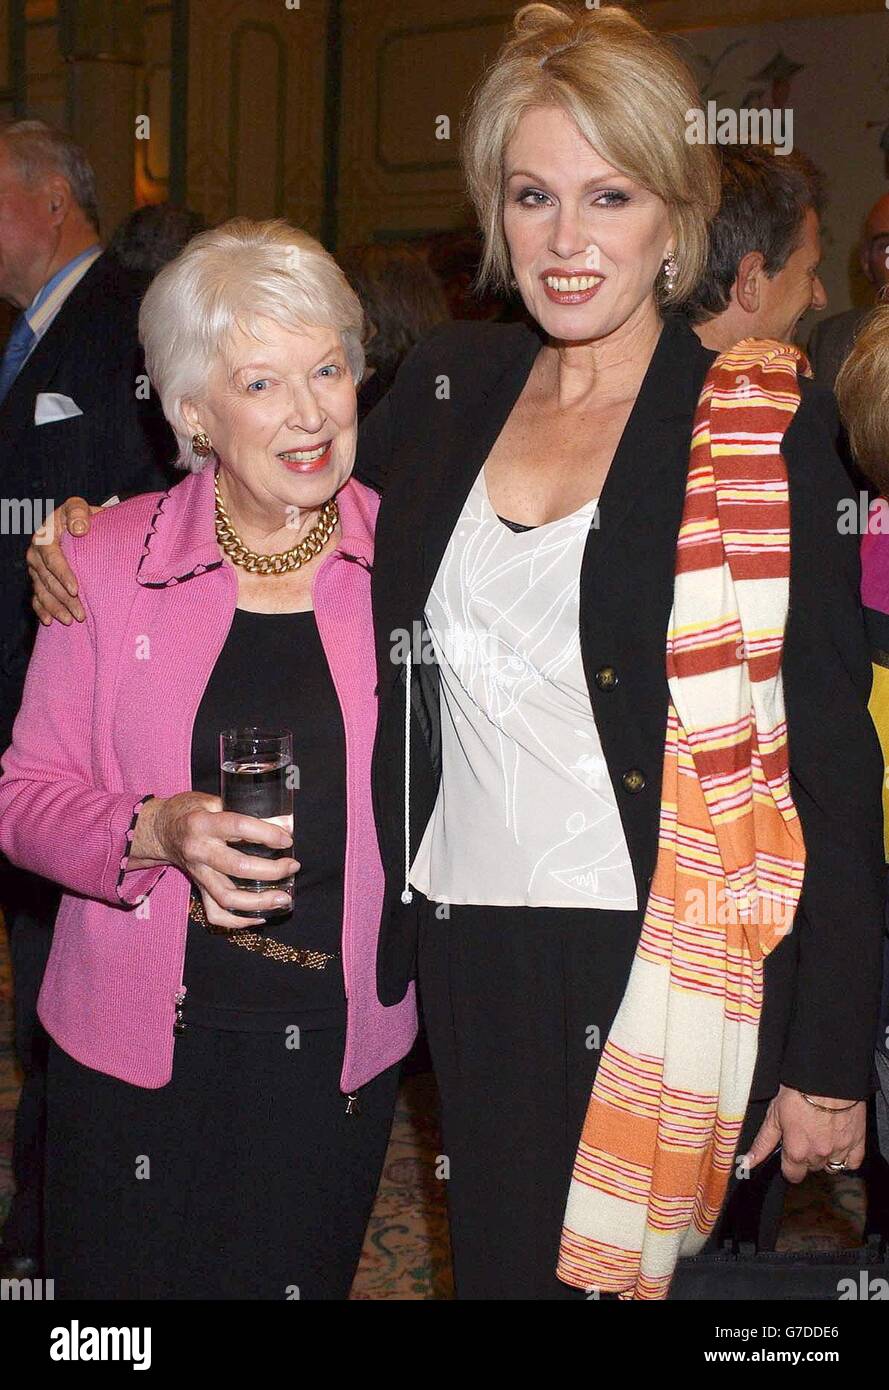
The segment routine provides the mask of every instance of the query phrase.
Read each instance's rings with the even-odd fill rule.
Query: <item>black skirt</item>
[[[458,1299],[583,1299],[587,1295],[564,1284],[555,1275],[564,1211],[573,1164],[601,1051],[625,990],[641,927],[642,912],[546,908],[455,906],[441,907],[420,897],[419,981],[432,1059],[440,1092],[455,1284]],[[753,1139],[765,1105],[750,1108],[744,1139]],[[752,1183],[736,1185],[745,1200],[752,1200]]]
[[[172,1080],[164,1087],[149,1091],[80,1065],[55,1044],[50,1045],[46,1193],[46,1270],[60,1299],[346,1299],[355,1271],[385,1155],[398,1083],[398,1064],[361,1089],[359,1113],[347,1114],[347,1100],[338,1087],[345,1041],[342,1028],[302,1030],[299,1049],[286,1047],[282,1032],[223,1031],[190,1025],[176,1042]]]

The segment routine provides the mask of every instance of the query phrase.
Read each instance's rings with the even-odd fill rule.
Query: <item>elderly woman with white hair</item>
[[[385,1152],[401,1060],[416,1033],[413,993],[389,1009],[378,1002],[374,968],[383,884],[369,789],[375,699],[370,590],[377,495],[351,478],[356,444],[356,387],[363,369],[362,309],[338,267],[316,241],[284,224],[235,221],[199,236],[153,281],[139,319],[147,366],[190,473],[167,493],[142,495],[101,513],[78,548],[79,595],[86,622],[41,629],[0,784],[0,847],[11,861],[65,888],[38,1011],[50,1035],[46,1264],[61,1298],[342,1298],[348,1295]],[[219,793],[219,731],[245,725],[292,730],[299,785],[296,839],[273,822],[224,810]],[[278,881],[297,873],[292,902]],[[260,893],[235,885],[238,878],[263,882]]]

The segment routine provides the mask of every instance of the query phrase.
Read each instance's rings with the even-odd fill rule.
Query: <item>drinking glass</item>
[[[280,730],[267,730],[252,726],[224,731],[219,735],[221,796],[224,810],[255,817],[282,827],[293,835],[293,786],[288,774],[292,764],[292,732]],[[290,906],[252,911],[234,911],[233,915],[244,917],[262,917],[266,923],[289,915],[292,911],[294,876],[272,881],[232,877],[238,888],[259,893],[275,889],[288,893]],[[273,859],[293,856],[293,847],[276,849],[251,841],[234,841],[232,847],[252,856]]]

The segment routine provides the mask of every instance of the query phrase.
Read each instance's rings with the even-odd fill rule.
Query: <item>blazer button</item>
[[[645,777],[642,771],[637,768],[631,768],[624,773],[621,779],[624,789],[629,793],[636,793],[643,789],[646,783]]]
[[[618,683],[618,677],[613,667],[609,666],[604,666],[595,673],[595,682],[599,690],[604,691],[608,691],[613,690]]]

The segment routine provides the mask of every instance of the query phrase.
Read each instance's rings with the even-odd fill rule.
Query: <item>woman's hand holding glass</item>
[[[166,798],[154,798],[145,803],[137,819],[127,868],[132,869],[148,868],[160,864],[172,864],[181,869],[200,890],[207,921],[215,927],[234,929],[266,924],[263,918],[234,916],[234,911],[260,912],[291,905],[289,896],[274,886],[276,881],[294,874],[301,865],[292,857],[271,859],[250,855],[232,848],[228,841],[247,841],[278,849],[291,847],[293,838],[280,827],[257,818],[223,810],[221,798],[192,790]],[[237,888],[231,880],[236,877],[269,881],[269,890],[258,893]]]

